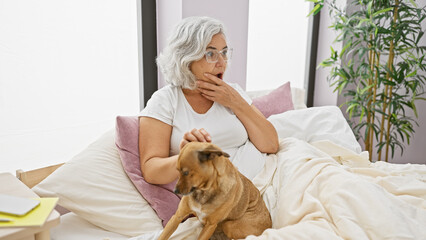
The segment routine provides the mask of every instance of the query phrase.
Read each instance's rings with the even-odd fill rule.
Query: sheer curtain
[[[310,2],[306,1],[260,0],[250,0],[249,5],[249,19],[248,42],[247,65],[247,81],[246,90],[259,90],[275,88],[290,80],[292,87],[304,88],[305,74],[305,66],[308,32],[308,17],[310,6]]]
[[[2,0],[0,4],[0,172],[13,172],[19,168],[28,170],[66,161],[76,154],[109,129],[113,129],[116,115],[136,115],[139,110],[138,36],[137,31],[137,17],[136,0],[77,0],[73,1],[57,0],[22,1]]]

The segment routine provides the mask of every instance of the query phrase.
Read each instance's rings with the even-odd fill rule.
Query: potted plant
[[[364,142],[365,150],[369,152],[371,162],[373,149],[377,150],[378,156],[377,160],[382,160],[382,153],[386,154],[384,158],[388,162],[390,151],[393,157],[396,148],[400,148],[402,155],[405,144],[410,144],[410,138],[414,133],[413,126],[417,123],[415,118],[411,117],[412,113],[417,117],[416,101],[426,100],[423,96],[426,81],[425,72],[425,46],[420,46],[419,42],[424,33],[420,25],[426,18],[425,8],[418,7],[414,0],[350,0],[343,9],[339,8],[335,0],[307,0],[315,3],[315,7],[310,14],[317,14],[325,4],[329,7],[332,20],[331,28],[337,31],[338,35],[334,42],[340,43],[342,47],[338,52],[331,47],[331,57],[321,62],[320,67],[331,67],[328,80],[335,91],[344,96],[347,102],[343,103],[349,116],[349,122],[358,139]]]

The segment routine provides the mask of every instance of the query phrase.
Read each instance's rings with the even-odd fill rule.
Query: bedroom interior
[[[240,50],[234,52],[232,66],[225,79],[240,84],[257,103],[258,107],[277,129],[283,151],[269,156],[265,169],[252,181],[260,191],[273,219],[273,227],[258,237],[251,236],[246,239],[372,239],[394,238],[421,239],[426,235],[426,151],[423,144],[426,140],[426,101],[417,103],[419,126],[414,126],[415,134],[401,156],[399,152],[387,163],[370,159],[361,141],[357,141],[347,121],[348,115],[339,106],[347,100],[335,92],[326,80],[330,73],[329,69],[316,67],[329,56],[336,33],[327,27],[333,24],[326,5],[316,16],[305,17],[313,7],[312,1],[304,1],[304,7],[309,6],[301,16],[306,19],[306,34],[288,27],[274,31],[295,31],[279,37],[296,39],[305,35],[306,40],[299,40],[305,47],[294,54],[303,54],[304,58],[278,70],[278,81],[253,87],[246,81],[259,77],[248,69],[256,67],[255,58],[267,63],[258,69],[267,69],[269,57],[251,55],[250,47],[264,45],[267,38],[258,38],[255,46],[256,30],[250,17],[264,3],[259,0],[216,1],[182,0],[124,1],[95,1],[89,4],[57,2],[14,4],[8,1],[0,11],[0,67],[0,94],[0,110],[10,117],[0,118],[0,173],[13,174],[40,197],[59,197],[58,207],[53,214],[61,213],[60,223],[50,229],[50,234],[30,235],[28,239],[51,239],[57,240],[96,239],[156,239],[164,226],[163,206],[174,202],[165,198],[170,190],[147,186],[142,182],[138,157],[138,123],[134,117],[142,109],[153,92],[165,84],[154,62],[155,57],[165,44],[167,33],[176,22],[183,18],[194,15],[208,15],[222,20],[227,27],[230,42]],[[171,239],[195,239],[202,227],[193,217],[182,223]],[[281,72],[291,68],[300,69],[298,64],[303,64],[304,74],[287,76]],[[3,235],[6,228],[0,228],[0,239],[27,239],[17,234]],[[280,4],[278,0],[264,7],[266,12]],[[41,64],[38,59],[44,50],[48,64]],[[100,18],[86,23],[96,11]],[[275,19],[272,14],[263,20],[262,24]],[[426,6],[426,0],[414,1],[421,6]],[[64,19],[61,23],[52,22],[55,17]],[[47,6],[57,9],[57,13],[50,13]],[[338,4],[347,4],[350,0],[338,0]],[[29,15],[37,19],[28,24]],[[418,45],[426,45],[424,36]],[[73,16],[78,13],[82,14],[80,20]],[[264,54],[270,54],[270,49],[265,48]],[[47,90],[45,96],[37,91]],[[64,36],[52,35],[56,31]],[[25,38],[35,38],[29,43]],[[63,48],[61,40],[69,49]],[[18,84],[7,83],[12,80]]]

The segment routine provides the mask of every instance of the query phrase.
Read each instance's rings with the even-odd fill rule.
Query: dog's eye
[[[182,176],[186,176],[190,173],[187,171],[184,171],[182,174],[184,175]]]

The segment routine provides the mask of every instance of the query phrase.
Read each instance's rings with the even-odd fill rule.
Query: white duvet
[[[261,173],[252,180],[260,191],[272,216],[273,228],[266,230],[260,237],[250,236],[246,239],[404,239],[426,239],[426,166],[411,164],[398,165],[381,162],[370,163],[367,152],[361,152],[358,144],[354,144],[353,134],[346,134],[349,128],[344,124],[336,129],[336,124],[331,124],[329,129],[317,114],[307,114],[318,117],[310,121],[304,120],[305,126],[299,124],[294,129],[285,126],[288,122],[297,123],[297,119],[288,120],[290,113],[286,116],[278,116],[272,120],[281,138],[279,153],[266,156],[265,166]],[[196,239],[202,227],[196,218],[191,218],[180,225],[171,239]],[[329,116],[335,113],[337,118],[342,118],[340,110],[332,106],[325,112],[323,107],[320,113]],[[131,239],[155,239],[159,232],[136,237]],[[297,128],[303,129],[305,133],[295,137],[282,138],[286,134],[297,135]],[[309,128],[322,128],[313,135],[309,135]]]
[[[364,157],[329,141],[316,142],[311,145],[303,141],[292,138],[288,138],[281,141],[281,150],[276,156],[278,163],[274,177],[265,190],[264,197],[269,207],[273,220],[273,229],[266,230],[261,237],[249,237],[248,239],[417,239],[426,239],[426,167],[418,165],[403,165],[404,170],[397,165],[380,163],[372,164]]]

